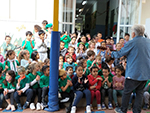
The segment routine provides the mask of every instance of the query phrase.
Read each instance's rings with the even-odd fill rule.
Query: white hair
[[[135,34],[137,36],[143,36],[145,31],[145,27],[142,25],[134,25],[132,28],[132,30]]]

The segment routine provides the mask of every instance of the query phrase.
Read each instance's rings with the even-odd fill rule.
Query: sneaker
[[[102,109],[105,110],[106,108],[105,104],[103,102],[102,107]]]
[[[12,112],[16,110],[15,106],[13,105],[11,105],[11,110]]]
[[[92,104],[90,104],[91,110],[93,110]]]
[[[29,106],[29,102],[25,102],[24,106],[23,104],[23,109],[25,109]]]
[[[40,110],[41,109],[41,105],[42,104],[38,103],[36,105],[36,110]]]
[[[11,108],[11,104],[9,104],[6,109],[6,110],[10,110]]]
[[[21,103],[17,104],[17,110],[22,110],[21,104],[19,104]]]
[[[71,112],[69,113],[76,113],[76,106],[74,106],[71,108]]]
[[[128,107],[128,110],[131,110],[132,106],[131,102]]]
[[[31,102],[30,107],[31,110],[35,110],[35,106],[33,102],[32,104]]]
[[[48,106],[46,102],[42,103],[41,104],[41,109],[43,109],[47,107]]]
[[[101,110],[102,108],[101,109],[101,104],[97,104],[97,110]]]
[[[109,110],[113,109],[112,104],[113,103],[109,103],[108,106],[108,107]]]
[[[64,103],[69,101],[69,98],[67,97],[59,102]]]
[[[66,107],[66,109],[65,107],[66,113],[70,113],[71,109],[70,107]]]
[[[118,107],[114,109],[115,113],[123,113],[120,108],[119,109]]]
[[[144,104],[143,109],[143,110],[147,110],[149,108],[148,104]]]
[[[91,109],[89,105],[87,105],[86,108],[86,113],[91,113]]]

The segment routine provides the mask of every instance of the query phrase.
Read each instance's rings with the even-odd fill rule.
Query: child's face
[[[39,53],[36,55],[37,60],[38,59],[40,58]]]
[[[99,69],[95,68],[94,69],[93,68],[91,72],[92,76],[96,77],[98,74],[98,70]]]
[[[102,47],[106,47],[106,43],[103,42],[101,45]]]
[[[71,42],[72,42],[73,45],[76,41],[76,38],[72,38]]]
[[[61,50],[64,49],[64,45],[66,45],[62,42],[60,42],[60,48]]]
[[[21,77],[25,76],[25,72],[18,72],[19,76]]]
[[[91,37],[88,33],[87,37],[90,41]]]
[[[66,59],[69,64],[71,64],[73,61],[74,60],[70,57]]]
[[[59,62],[59,69],[62,69],[63,67],[63,62]]]
[[[74,48],[69,48],[68,52],[71,54],[75,53],[74,52]]]
[[[6,74],[6,81],[11,82],[12,77],[7,73]]]
[[[110,44],[110,41],[112,40],[108,39],[106,41],[107,44]]]
[[[26,51],[26,53],[24,57],[24,58],[29,59],[30,57],[29,51]]]
[[[116,48],[118,52],[119,51],[120,51],[122,47],[121,48],[121,44],[117,44]]]
[[[53,32],[53,27],[49,28],[47,28],[47,29],[50,34],[52,30]]]
[[[60,77],[62,80],[66,79],[67,78],[67,74],[66,73]]]
[[[83,65],[84,68],[87,67],[87,61],[85,61],[84,60]]]
[[[84,35],[82,38],[81,36],[81,41],[84,43],[86,43],[86,37]]]
[[[11,60],[15,58],[16,54],[15,56],[15,52],[13,52],[10,56],[9,54],[9,59],[11,59]]]
[[[49,61],[45,64],[48,66],[50,66],[50,61]]]
[[[43,73],[47,76],[49,76],[49,68],[46,68],[45,72]]]
[[[84,48],[84,47],[81,43],[79,46],[80,51],[81,50],[85,49]]]
[[[9,44],[10,44],[11,38],[10,37],[6,37],[6,43]]]
[[[100,40],[102,36],[102,34],[101,33],[97,33],[99,34],[97,35]]]
[[[73,68],[69,68],[67,72],[68,74],[72,75],[73,73]]]
[[[82,77],[83,75],[83,68],[81,66],[77,68],[76,73],[78,77]]]
[[[108,77],[109,73],[108,69],[104,69],[102,70],[104,77]]]
[[[45,28],[46,24],[42,24],[43,28]]]
[[[38,30],[38,29],[34,28],[34,30],[37,34]]]
[[[60,56],[59,58],[59,62],[63,62],[63,56]]]
[[[44,40],[42,39],[44,39],[44,35],[46,34],[42,33],[43,34],[39,35],[40,39]]]
[[[130,41],[129,40],[130,37],[127,35],[124,37],[126,41]]]
[[[90,46],[90,48],[95,48],[95,43],[91,43]]]
[[[124,44],[124,39],[120,39],[119,43]]]
[[[111,39],[110,43],[113,45],[114,44],[114,40]]]
[[[93,61],[95,57],[95,55],[92,55],[90,58],[91,61]]]
[[[116,69],[115,73],[116,73],[117,76],[121,76],[122,72],[120,69]]]
[[[32,35],[28,35],[26,36],[27,40],[29,40],[30,41],[32,37]]]
[[[99,58],[95,60],[98,62],[96,63],[101,64],[101,59]]]

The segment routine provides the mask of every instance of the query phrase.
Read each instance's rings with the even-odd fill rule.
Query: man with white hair
[[[133,108],[133,113],[141,113],[143,93],[143,90],[145,86],[147,80],[150,79],[150,39],[145,38],[143,37],[145,29],[143,25],[134,25],[132,28],[132,38],[134,39],[126,43],[122,49],[120,51],[110,52],[112,58],[119,58],[123,56],[126,56],[127,58],[127,62],[125,79],[124,90],[122,98],[122,105],[120,110],[120,108],[116,108],[115,111],[117,113],[126,113],[127,111],[130,96],[133,90],[135,90],[136,94],[135,100]],[[109,51],[109,48],[106,50]]]

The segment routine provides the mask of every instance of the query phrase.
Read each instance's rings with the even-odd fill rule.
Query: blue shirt
[[[138,37],[134,37],[133,40],[132,40],[125,44],[123,48],[119,51],[116,51],[111,53],[111,57],[115,58],[119,58],[123,56],[126,56],[127,58],[127,64],[126,69],[125,78],[127,78],[140,81],[144,81],[150,79],[150,39],[145,38],[141,36],[136,36]]]

